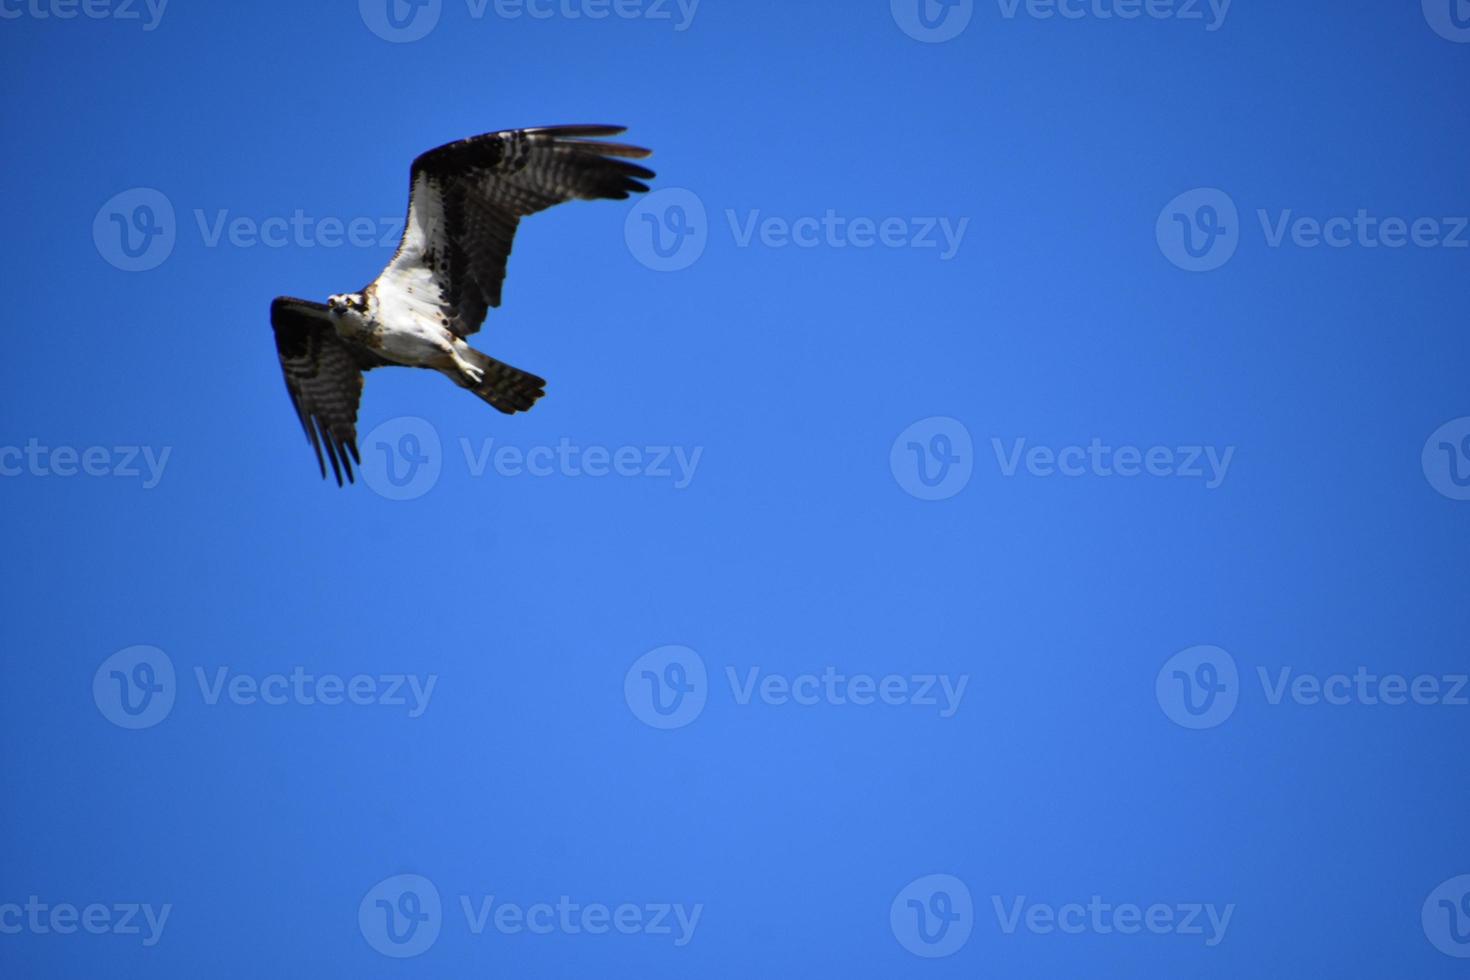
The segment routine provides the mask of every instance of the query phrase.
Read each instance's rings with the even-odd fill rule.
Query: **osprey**
[[[528,410],[544,393],[545,380],[473,349],[464,340],[479,329],[488,307],[499,307],[507,260],[520,218],[572,199],[627,199],[632,192],[646,192],[654,172],[621,158],[644,159],[650,150],[602,139],[624,133],[624,126],[578,125],[503,131],[454,142],[422,154],[412,164],[410,201],[403,237],[392,260],[374,282],[358,293],[332,295],[325,304],[287,297],[274,299],[270,315],[287,388],[325,479],[327,459],[339,485],[353,481],[353,462],[360,464],[355,427],[365,372],[377,367],[399,365],[436,370],[505,414]]]

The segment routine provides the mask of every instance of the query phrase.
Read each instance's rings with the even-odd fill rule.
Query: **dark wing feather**
[[[338,335],[323,304],[281,296],[272,302],[271,319],[286,386],[303,428],[316,454],[323,479],[328,459],[338,484],[354,481],[353,462],[361,463],[356,443],[356,419],[363,383],[363,371],[387,363],[369,351],[351,346]]]
[[[625,132],[618,126],[563,126],[497,132],[451,143],[421,155],[413,164],[409,216],[400,249],[381,278],[404,285],[423,281],[426,269],[438,290],[437,302],[455,334],[464,337],[478,331],[488,308],[500,306],[506,265],[520,218],[573,199],[626,199],[630,194],[649,190],[643,181],[655,177],[653,171],[622,158],[642,159],[652,152],[644,148],[601,140]]]

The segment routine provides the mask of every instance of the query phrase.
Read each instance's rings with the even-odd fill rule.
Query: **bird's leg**
[[[470,349],[461,342],[455,344],[450,353],[451,361],[454,368],[459,374],[469,388],[477,388],[484,382],[484,371],[462,355],[459,349],[463,345],[467,351]]]

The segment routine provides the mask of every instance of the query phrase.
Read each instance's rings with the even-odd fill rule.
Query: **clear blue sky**
[[[132,3],[0,0],[6,302],[0,468],[7,615],[0,619],[0,975],[7,977],[1019,977],[1462,976],[1470,945],[1465,696],[1470,475],[1470,333],[1467,328],[1470,12],[1443,2],[1162,3],[1020,3],[532,2]],[[523,224],[504,293],[477,346],[550,382],[534,412],[508,419],[427,372],[373,373],[361,409],[365,479],[345,491],[320,480],[283,389],[267,313],[278,293],[318,299],[368,283],[389,257],[414,155],[453,138],[516,125],[617,122],[655,152],[657,198],[565,206]]]

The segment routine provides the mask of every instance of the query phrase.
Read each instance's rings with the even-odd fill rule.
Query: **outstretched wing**
[[[338,335],[323,304],[281,296],[272,302],[271,317],[279,356],[287,388],[307,436],[316,453],[322,476],[326,477],[326,459],[330,460],[337,483],[342,486],[344,470],[347,482],[354,482],[352,462],[360,462],[356,441],[355,423],[363,384],[363,371],[388,363],[371,352],[352,347]]]
[[[652,171],[621,158],[645,159],[651,150],[598,139],[624,133],[623,126],[582,125],[504,131],[466,139],[431,150],[415,160],[411,173],[411,198],[404,236],[393,260],[375,284],[381,303],[414,306],[425,301],[436,306],[451,330],[461,338],[478,331],[488,307],[499,307],[506,265],[520,218],[572,199],[626,199],[631,193],[647,191]]]

